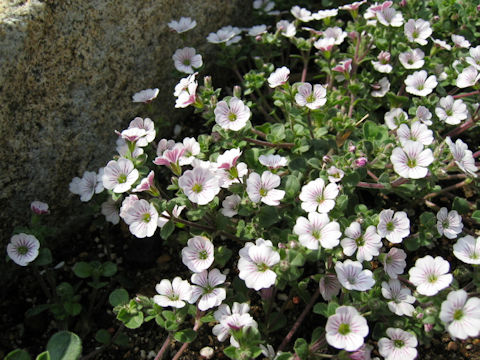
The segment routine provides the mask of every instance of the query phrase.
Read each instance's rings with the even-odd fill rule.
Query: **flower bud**
[[[355,160],[355,166],[358,167],[362,167],[366,165],[368,161],[366,157],[360,157],[356,159]]]
[[[350,142],[348,147],[348,151],[351,152],[355,152],[356,150],[356,146],[352,143]]]
[[[212,80],[211,76],[205,76],[204,79],[204,86],[207,88],[211,88],[212,86]]]
[[[399,4],[401,7],[405,7],[407,4],[407,0],[401,0]]]
[[[433,328],[433,324],[424,324],[424,330],[426,333],[430,332]]]
[[[352,31],[348,33],[348,37],[353,40],[354,40],[359,37],[357,36],[359,35],[358,32],[354,31]]]
[[[324,155],[322,159],[324,163],[330,163],[332,159],[331,158],[329,155]]]
[[[236,85],[235,85],[233,89],[233,96],[240,99],[242,94],[242,91],[240,86]]]

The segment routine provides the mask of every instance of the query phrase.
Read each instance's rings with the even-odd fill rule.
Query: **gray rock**
[[[34,199],[47,202],[58,223],[69,226],[76,213],[81,212],[79,198],[69,193],[68,186],[73,177],[82,175],[84,171],[96,171],[107,163],[115,151],[115,129],[122,130],[135,116],[150,117],[156,122],[162,119],[172,120],[185,114],[186,109],[174,112],[173,88],[181,76],[176,74],[171,57],[177,48],[193,45],[204,58],[204,64],[209,62],[208,54],[214,47],[205,41],[207,35],[225,25],[238,25],[238,19],[245,19],[246,8],[244,0],[144,0],[96,0],[30,1],[11,0],[0,2],[0,132],[0,189],[0,229],[5,242],[10,236],[15,225],[27,226],[30,214],[29,205]],[[152,113],[147,113],[145,105],[132,103],[131,96],[140,90],[155,87],[161,89]],[[181,36],[170,31],[166,23],[182,16],[190,16],[198,22],[197,27]]]

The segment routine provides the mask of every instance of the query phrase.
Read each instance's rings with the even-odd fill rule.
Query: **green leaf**
[[[283,313],[277,312],[273,312],[268,319],[268,328],[270,332],[273,332],[278,330],[284,328],[287,322],[287,318],[286,317]]]
[[[102,266],[102,275],[105,277],[110,277],[116,274],[117,270],[117,266],[115,263],[108,261],[109,262],[105,262]]]
[[[121,332],[122,333],[117,334],[113,342],[115,344],[122,347],[128,347],[129,345],[129,338],[125,333]]]
[[[455,197],[453,201],[452,208],[452,209],[457,211],[458,213],[463,215],[464,214],[468,213],[470,209],[468,201],[466,199],[458,197]]]
[[[366,140],[382,142],[387,139],[388,139],[388,130],[383,126],[377,124],[372,121],[368,120],[364,123],[363,128],[364,135],[366,139]]]
[[[93,270],[91,265],[88,263],[82,261],[77,263],[76,263],[74,267],[73,266],[73,271],[76,276],[80,278],[87,278],[91,276]]]
[[[279,216],[277,208],[272,206],[265,206],[260,209],[259,216],[259,222],[262,227],[266,229],[280,220],[280,216]]]
[[[174,335],[175,340],[176,340],[183,343],[190,342],[191,342],[196,338],[197,334],[193,329],[186,329],[176,332]]]
[[[293,175],[289,175],[286,180],[285,187],[286,199],[290,200],[295,199],[296,196],[300,189],[300,183],[299,179],[295,176]]]
[[[223,350],[224,354],[231,359],[237,359],[236,352],[237,354],[237,348],[232,346],[229,346]]]
[[[49,340],[47,344],[47,350],[50,354],[51,360],[74,360],[78,359],[81,355],[82,350],[82,346],[81,339],[75,334],[71,332],[67,331],[60,331],[53,335]]]
[[[167,240],[168,238],[173,232],[175,228],[175,225],[173,221],[168,221],[161,229],[160,234],[162,239]]]
[[[325,317],[329,317],[327,315],[328,311],[328,307],[327,303],[316,303],[313,308],[313,312],[317,314],[321,315]]]
[[[31,308],[26,311],[25,316],[27,318],[35,316],[46,310],[50,308],[50,304],[40,304],[42,305],[38,305]]]
[[[320,339],[320,337],[324,336],[325,329],[322,327],[316,327],[312,333],[311,343],[313,344],[315,342]]]
[[[302,173],[305,173],[307,165],[305,159],[302,157],[297,157],[289,162],[288,167],[291,170],[289,171],[294,171],[296,170]]]
[[[31,360],[29,353],[24,350],[20,349],[15,349],[7,354],[5,358],[5,360]]]
[[[74,294],[74,290],[72,286],[68,283],[66,282],[62,282],[62,283],[58,285],[56,289],[56,293],[62,298],[66,299],[71,298]]]
[[[213,313],[210,313],[204,316],[200,319],[202,323],[207,323],[216,321],[215,317],[214,317]]]
[[[475,210],[472,214],[472,220],[473,218],[476,222],[480,223],[480,210]]]
[[[276,356],[275,359],[276,360],[290,360],[294,357],[293,356],[290,352],[286,352]]]
[[[302,338],[298,338],[295,342],[294,347],[295,352],[299,357],[302,360],[307,360],[309,352],[308,344],[306,340]]]
[[[110,293],[109,298],[109,303],[114,307],[127,304],[129,301],[129,297],[128,293],[125,289],[121,288],[115,290]]]
[[[39,266],[43,266],[48,265],[52,263],[52,256],[51,251],[47,248],[41,248],[37,257],[35,260],[35,264]]]
[[[162,311],[162,316],[167,320],[175,322],[176,321],[176,317],[174,312],[169,310],[164,310],[166,311]]]
[[[327,310],[327,317],[328,317],[335,314],[336,310],[339,306],[339,304],[335,302],[332,301],[328,303]]]
[[[95,337],[95,338],[98,342],[106,345],[106,344],[110,343],[111,339],[111,334],[106,330],[104,329],[100,329],[96,332]]]
[[[130,317],[130,319],[124,323],[127,328],[134,329],[139,328],[143,323],[143,321],[144,317],[143,312],[138,312],[138,313]]]
[[[215,261],[221,268],[225,266],[226,264],[230,259],[233,253],[230,249],[225,246],[219,246],[215,248],[214,253],[214,257]]]
[[[271,133],[266,136],[266,140],[273,143],[282,141],[285,137],[285,128],[283,124],[279,123],[276,123],[271,126],[271,131],[269,132]]]
[[[51,359],[50,355],[48,351],[44,351],[46,352],[43,352],[38,355],[37,354],[36,360],[51,360]]]

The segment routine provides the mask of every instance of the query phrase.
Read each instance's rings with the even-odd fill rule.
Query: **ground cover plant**
[[[100,201],[104,219],[131,234],[140,247],[144,239],[153,239],[167,256],[168,276],[134,293],[113,284],[127,283],[118,276],[118,265],[111,261],[76,261],[71,270],[83,283],[55,282],[51,251],[46,245],[49,234],[40,219],[48,213],[48,204],[33,202],[31,227],[17,231],[7,248],[8,257],[19,266],[30,267],[48,301],[27,311],[29,317],[48,311],[60,331],[52,336],[37,359],[81,358],[81,338],[71,331],[72,319],[82,314],[87,323],[92,320],[96,302],[108,298],[117,321],[117,331],[97,330],[94,337],[101,345],[82,358],[99,357],[108,346],[127,344],[126,329],[139,330],[149,325],[162,341],[151,348],[151,358],[312,359],[420,359],[437,337],[446,336],[460,344],[480,334],[480,255],[478,181],[477,177],[480,58],[478,7],[471,2],[443,1],[358,2],[327,9],[296,6],[284,8],[284,2],[253,1],[258,23],[247,30],[229,26],[208,35],[206,40],[218,47],[216,65],[231,73],[235,81],[221,90],[204,71],[203,57],[186,44],[171,57],[180,79],[173,91],[178,109],[194,109],[193,117],[207,133],[184,137],[179,127],[177,140],[156,137],[160,125],[148,117],[135,117],[118,135],[116,154],[103,168],[72,179],[69,190],[83,202]],[[145,103],[145,113],[158,95],[158,89],[147,89],[133,95],[132,101]],[[183,17],[168,25],[181,36],[195,28],[195,20]],[[15,349],[6,358],[30,359],[26,350]],[[89,288],[88,305],[80,303],[79,287]],[[77,323],[75,330],[81,335],[89,332]],[[479,352],[464,356],[474,359]]]

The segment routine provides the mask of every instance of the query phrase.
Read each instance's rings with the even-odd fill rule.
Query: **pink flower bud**
[[[356,150],[356,146],[352,143],[350,143],[348,147],[348,151],[351,152],[357,151]]]
[[[433,328],[433,324],[424,324],[424,330],[426,333],[430,332]]]
[[[326,163],[332,162],[330,161],[332,160],[330,156],[326,155],[322,157],[323,162]]]
[[[33,201],[31,204],[31,210],[35,213],[39,215],[48,213],[48,204],[45,203],[40,201]]]
[[[235,85],[233,89],[233,96],[240,99],[242,94],[241,87],[237,85]]]
[[[360,157],[355,160],[355,166],[360,167],[362,167],[366,165],[368,161],[366,157]]]
[[[399,4],[401,7],[405,7],[407,4],[407,0],[401,0]]]

